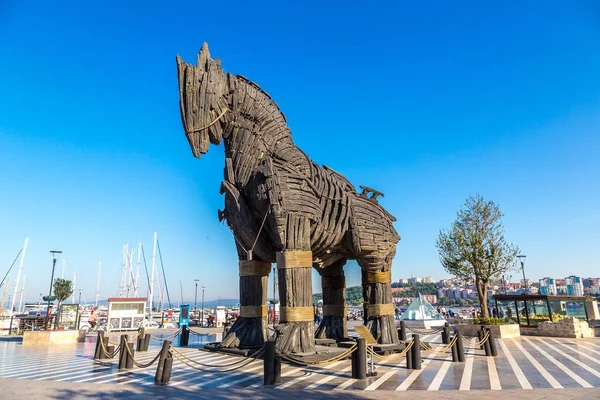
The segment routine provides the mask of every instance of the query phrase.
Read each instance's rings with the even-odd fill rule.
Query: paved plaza
[[[39,382],[45,388],[56,387],[70,390],[81,385],[85,388],[96,387],[98,391],[116,391],[124,394],[161,393],[170,398],[188,394],[229,393],[228,398],[239,392],[241,399],[248,389],[268,389],[260,391],[267,397],[283,391],[305,397],[310,393],[326,393],[334,397],[343,394],[360,397],[380,398],[379,392],[419,390],[438,393],[435,398],[468,398],[474,392],[493,398],[522,398],[576,398],[580,395],[590,398],[600,398],[600,370],[600,340],[529,337],[497,340],[498,357],[485,357],[482,349],[466,349],[466,363],[452,363],[450,353],[423,353],[422,370],[406,370],[404,358],[388,361],[376,361],[377,376],[364,381],[351,379],[351,365],[349,359],[320,366],[306,367],[283,363],[281,384],[272,388],[263,388],[263,365],[260,359],[240,369],[229,372],[204,372],[196,370],[175,359],[170,384],[166,387],[158,387],[153,383],[156,364],[146,369],[135,368],[129,371],[118,371],[117,358],[101,364],[92,360],[95,342],[91,341],[73,346],[54,347],[49,349],[36,347],[23,347],[20,342],[0,342],[0,375],[2,387],[33,390]],[[240,359],[236,356],[209,352],[192,347],[177,349],[189,359],[223,365]],[[152,360],[160,348],[160,343],[154,341],[148,352],[136,353],[135,358],[140,364]],[[443,348],[439,335],[421,335],[423,341],[438,349]]]

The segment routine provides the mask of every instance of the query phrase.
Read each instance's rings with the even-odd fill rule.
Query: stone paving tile
[[[467,363],[452,363],[447,354],[422,352],[422,370],[408,371],[403,358],[376,364],[378,376],[361,381],[351,379],[350,362],[346,360],[322,366],[301,367],[284,363],[282,367],[282,386],[275,392],[319,391],[349,393],[403,391],[437,392],[437,399],[450,398],[468,398],[479,393],[478,400],[489,398],[516,398],[508,395],[516,389],[520,399],[559,398],[571,399],[585,386],[600,388],[600,340],[553,339],[528,337],[498,341],[499,356],[492,359],[484,357],[482,349],[466,356],[472,358],[472,374],[466,375]],[[73,347],[46,349],[25,348],[14,342],[0,342],[0,377],[70,384],[96,384],[154,388],[154,367],[144,370],[118,371],[115,360],[102,364],[91,361],[95,343],[86,343]],[[200,372],[175,360],[170,386],[180,388],[235,390],[247,388],[262,389],[262,361],[257,361],[239,370],[227,374],[216,372]],[[186,357],[215,364],[226,363],[240,359],[230,355],[200,351],[194,348],[178,348]],[[155,344],[148,352],[136,354],[136,361],[143,363],[151,360],[161,347]],[[433,347],[443,347],[437,338],[422,335],[423,339]],[[522,370],[523,376],[517,377],[514,365]],[[458,391],[461,385],[470,390]],[[552,385],[566,389],[550,389]],[[522,385],[533,389],[523,391]]]

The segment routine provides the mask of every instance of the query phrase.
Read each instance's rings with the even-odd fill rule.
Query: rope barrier
[[[139,368],[147,368],[154,364],[159,358],[161,353],[159,351],[157,354],[149,363],[145,364],[141,364],[139,363],[135,360],[133,355],[129,348],[129,346],[125,346],[127,352],[131,358],[132,361],[134,365],[135,365]]]
[[[230,367],[234,365],[243,363],[247,361],[247,358],[243,358],[240,359],[228,364],[222,364],[220,365],[203,363],[199,361],[191,359],[180,352],[174,347],[172,345],[172,351],[176,353],[180,356],[186,359],[195,364],[210,368]],[[251,356],[247,357],[250,358],[256,358],[260,356],[264,351],[264,344],[260,349]]]
[[[294,363],[307,366],[318,365],[334,362],[347,357],[354,352],[357,348],[357,344],[353,344],[348,350],[340,354],[329,359],[317,361],[312,362],[299,359],[290,355],[280,354],[281,358]]]
[[[420,342],[420,347],[424,350],[433,353],[444,353],[448,350],[452,348],[452,347],[456,342],[458,338],[457,336],[454,336],[450,343],[446,346],[440,349],[434,349],[431,347],[422,342]]]
[[[186,361],[186,359],[191,361],[195,361],[184,356],[180,353],[176,351],[173,351],[173,347],[172,345],[169,351],[173,356],[175,358],[190,368],[201,371],[206,372],[228,372],[236,370],[246,366],[257,360],[257,358],[264,349],[254,354],[255,357],[244,360],[244,363],[232,368],[220,370],[212,369],[207,369],[195,366]]]
[[[471,341],[463,338],[462,339],[465,345],[467,345],[467,348],[472,349],[477,349],[485,343],[489,338],[489,331],[487,331],[481,341],[474,344],[473,345],[469,342]],[[471,346],[472,345],[472,347],[468,347]]]
[[[181,333],[182,329],[180,329],[170,336],[164,338],[162,337],[156,337],[152,335],[150,336],[151,340],[154,340],[158,342],[162,342],[174,339],[177,336]]]
[[[441,333],[444,329],[444,327],[443,327],[436,329],[429,330],[425,329],[422,330],[417,328],[411,328],[405,325],[405,328],[410,331],[415,333],[422,334],[434,334]]]
[[[404,357],[412,347],[414,343],[414,339],[410,341],[402,352],[386,356],[382,356],[373,351],[370,346],[367,346],[367,352],[377,359],[384,361],[388,361],[399,358]]]
[[[121,348],[120,344],[117,344],[117,347],[112,354],[108,352],[106,348],[103,340],[103,336],[99,335],[99,338],[100,344],[105,355],[109,358],[113,358],[119,352]],[[110,340],[109,343],[110,344],[111,344]]]

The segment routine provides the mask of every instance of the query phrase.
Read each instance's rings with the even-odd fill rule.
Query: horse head
[[[204,43],[197,57],[197,64],[193,65],[185,62],[177,55],[178,76],[180,99],[180,106],[182,121],[189,144],[195,157],[200,158],[204,154],[208,152],[209,142],[216,145],[220,144],[223,138],[223,118],[228,111],[227,102],[227,97],[229,93],[228,76],[222,68],[220,59],[211,59],[207,43]]]

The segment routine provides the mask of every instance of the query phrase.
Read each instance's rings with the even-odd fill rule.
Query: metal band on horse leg
[[[267,306],[265,305],[261,305],[263,306],[240,306],[240,317],[249,318],[266,317],[268,314]]]
[[[380,304],[369,304],[365,303],[365,307],[367,311],[367,317],[373,317],[389,315],[394,315],[395,313],[394,305],[390,303]]]
[[[374,272],[368,271],[366,275],[366,282],[369,283],[391,283],[392,279],[391,278],[391,270],[387,271],[379,272]]]
[[[285,251],[283,252],[278,252],[276,255],[277,269],[299,268],[312,268],[313,262],[312,251]]]
[[[280,321],[283,322],[307,322],[305,321],[314,322],[314,310],[312,306],[306,307],[280,307]]]

